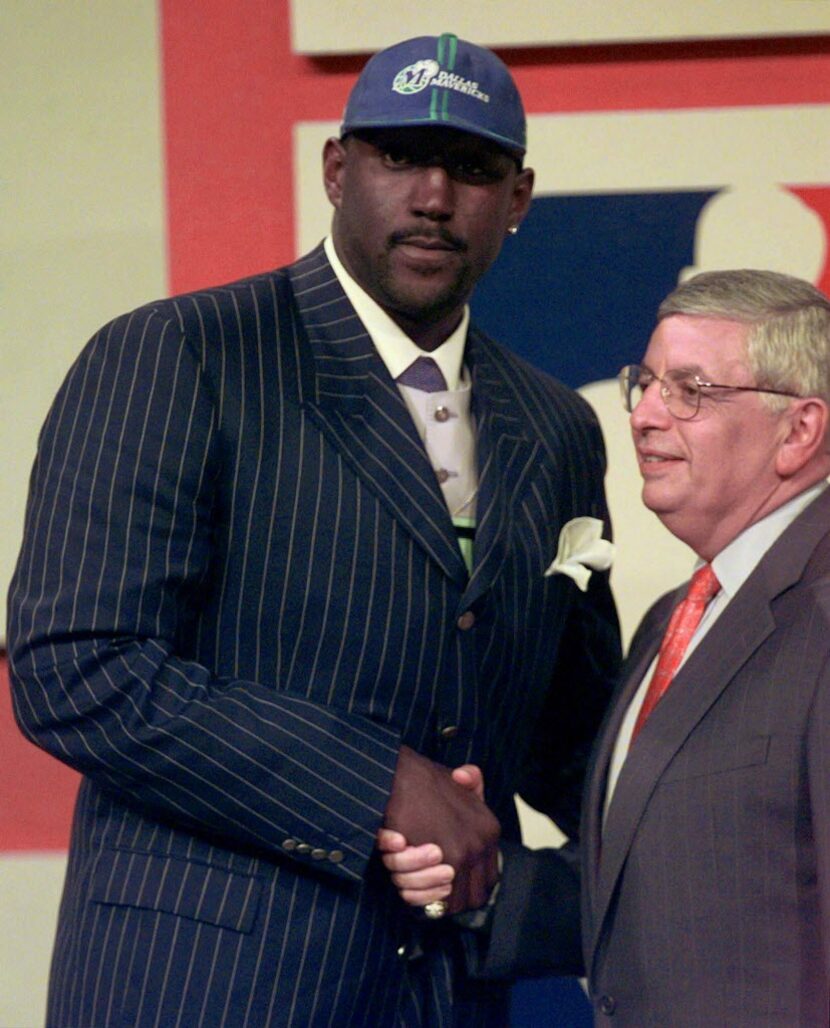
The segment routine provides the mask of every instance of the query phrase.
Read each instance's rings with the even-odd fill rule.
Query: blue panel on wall
[[[715,194],[711,191],[595,194],[575,196],[543,196],[536,198],[517,236],[506,240],[498,260],[478,288],[471,304],[474,318],[483,329],[538,366],[573,386],[615,376],[621,365],[640,359],[653,327],[657,305],[676,284],[680,270],[693,262],[695,224],[705,202]]]

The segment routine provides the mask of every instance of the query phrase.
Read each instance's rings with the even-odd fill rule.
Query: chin
[[[466,303],[472,290],[464,275],[444,276],[424,274],[407,275],[405,280],[397,276],[382,283],[384,291],[392,302],[393,307],[401,314],[415,320],[437,319],[456,309]]]
[[[657,515],[664,510],[670,510],[673,505],[669,503],[669,498],[664,495],[664,491],[655,484],[647,481],[643,485],[641,493],[641,499],[645,507]]]
[[[394,309],[400,315],[413,322],[420,323],[430,323],[439,321],[444,317],[463,306],[467,298],[466,294],[458,295],[454,289],[451,293],[444,291],[426,294],[422,292],[414,295],[414,291],[400,292],[394,296]]]

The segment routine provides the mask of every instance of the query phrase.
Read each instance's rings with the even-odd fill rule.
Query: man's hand
[[[384,861],[403,900],[414,906],[421,906],[438,899],[446,899],[449,914],[477,908],[485,904],[498,878],[498,841],[501,827],[483,800],[483,777],[476,765],[466,765],[452,772],[403,746],[386,815],[385,828],[379,832],[378,843]]]

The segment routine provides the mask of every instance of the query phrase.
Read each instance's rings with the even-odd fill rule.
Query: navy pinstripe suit
[[[617,666],[617,627],[606,576],[597,574],[583,596],[567,578],[543,578],[564,522],[577,515],[606,516],[602,487],[604,459],[598,427],[582,400],[471,329],[464,358],[473,378],[480,484],[474,568],[468,576],[442,495],[401,397],[319,248],[289,269],[143,307],[102,328],[72,368],[46,421],[34,470],[22,551],[10,595],[10,655],[17,717],[32,740],[83,772],[52,969],[49,1025],[379,1025],[504,1023],[501,988],[469,984],[460,970],[452,927],[441,926],[413,945],[411,921],[372,853],[402,742],[449,766],[471,760],[483,766],[491,804],[510,838],[518,834],[512,794],[519,789],[571,831],[576,823],[586,754]]]

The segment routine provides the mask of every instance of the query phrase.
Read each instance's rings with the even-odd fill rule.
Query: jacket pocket
[[[736,740],[728,746],[711,747],[703,751],[699,749],[693,753],[682,750],[660,778],[661,784],[736,770],[766,763],[770,744],[770,736],[755,736]]]
[[[176,857],[137,851],[108,849],[100,854],[93,872],[90,887],[90,900],[103,904],[132,907],[168,913],[248,934],[254,926],[262,885],[256,877]]]

